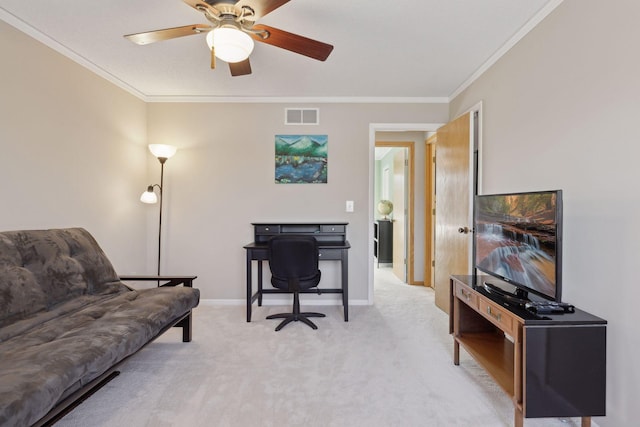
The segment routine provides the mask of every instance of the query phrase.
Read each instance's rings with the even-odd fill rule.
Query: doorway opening
[[[442,124],[438,123],[416,124],[399,124],[370,124],[369,129],[370,156],[369,169],[369,213],[368,284],[368,303],[373,305],[374,297],[374,274],[376,266],[376,260],[374,256],[375,246],[375,222],[380,216],[374,205],[376,191],[374,187],[376,168],[375,154],[376,142],[383,143],[398,143],[398,141],[409,141],[413,149],[414,164],[413,174],[406,180],[412,184],[413,200],[407,200],[406,255],[407,263],[406,278],[405,283],[424,285],[423,277],[425,256],[424,231],[424,192],[422,188],[424,175],[423,154],[426,136],[436,131]],[[407,137],[408,133],[414,136]]]
[[[376,141],[375,150],[374,209],[374,256],[376,260],[376,267],[385,266],[391,266],[394,275],[404,283],[413,283],[413,227],[413,207],[414,203],[413,184],[415,156],[413,142],[388,142]]]

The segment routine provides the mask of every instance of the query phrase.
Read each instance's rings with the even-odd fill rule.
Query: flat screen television
[[[481,271],[513,286],[513,289],[485,280],[483,284],[488,292],[497,293],[512,303],[523,304],[529,299],[529,292],[547,300],[561,301],[562,251],[562,190],[533,192],[485,195],[476,195],[474,207],[474,263],[475,271]]]

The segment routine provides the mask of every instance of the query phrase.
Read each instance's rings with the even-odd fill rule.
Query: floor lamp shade
[[[154,204],[158,202],[158,198],[157,195],[154,190],[154,186],[149,186],[145,192],[143,192],[140,198],[140,201],[144,203],[150,204]]]
[[[156,157],[160,159],[161,158],[167,159],[171,157],[176,153],[177,149],[176,147],[170,145],[160,144],[150,144],[149,147],[150,152]]]

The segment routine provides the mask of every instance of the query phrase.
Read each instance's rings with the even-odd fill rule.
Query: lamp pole
[[[162,221],[163,199],[163,186],[164,164],[168,158],[164,157],[159,157],[158,159],[161,165],[161,176],[159,190],[159,217],[158,240],[158,248],[157,271],[157,275],[160,276],[161,256],[161,247],[162,225]]]
[[[158,232],[157,267],[157,275],[160,276],[161,270],[162,223],[163,205],[164,172],[164,164],[170,157],[174,155],[177,149],[173,146],[161,144],[150,144],[149,149],[153,155],[157,158],[161,165],[161,171],[160,184],[155,184],[147,186],[147,191],[142,194],[140,200],[145,203],[149,203],[153,204],[158,202],[157,196],[154,191],[154,186],[159,188],[159,213]]]

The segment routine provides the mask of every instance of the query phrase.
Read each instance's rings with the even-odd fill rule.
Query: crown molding
[[[464,82],[449,96],[449,100],[453,100],[476,81],[480,77],[534,28],[561,4],[565,0],[553,0],[548,3],[533,17],[524,25],[520,28],[518,32],[499,49],[484,63]]]
[[[449,103],[449,97],[241,97],[209,96],[147,96],[143,99],[149,103],[257,103],[312,103],[316,104],[325,103],[352,103],[377,104],[386,103],[409,104],[445,104]]]
[[[42,33],[14,15],[8,12],[4,9],[0,7],[0,19],[19,30],[82,66],[126,91],[144,101],[144,94],[111,74],[85,58],[48,36]]]

